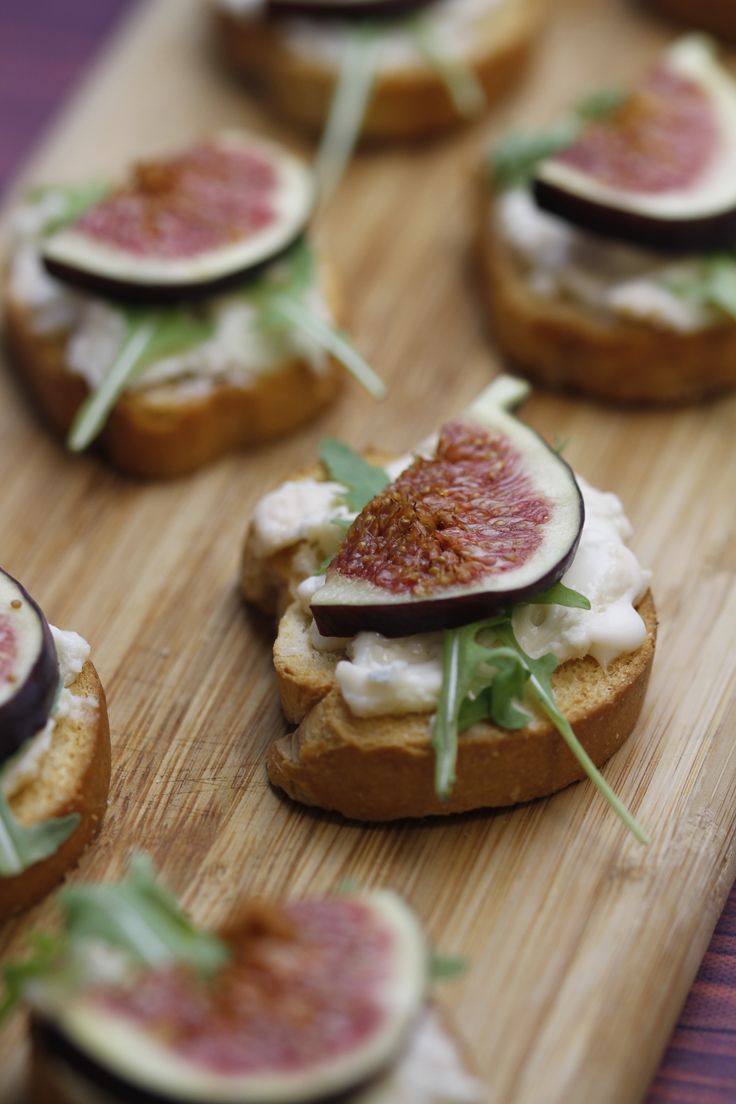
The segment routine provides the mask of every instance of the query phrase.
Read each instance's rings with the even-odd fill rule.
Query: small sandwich
[[[221,49],[232,65],[245,76],[286,116],[318,132],[326,124],[319,166],[333,183],[357,138],[411,138],[442,130],[473,118],[504,93],[518,75],[538,29],[543,0],[211,0]]]
[[[260,501],[251,520],[243,558],[242,588],[246,599],[281,615],[273,656],[284,713],[297,729],[271,746],[268,758],[269,779],[294,799],[363,820],[378,821],[510,805],[546,795],[588,775],[639,839],[647,837],[597,771],[631,733],[641,709],[655,650],[656,616],[645,573],[625,542],[631,531],[618,499],[578,480],[560,455],[510,412],[528,393],[523,381],[501,376],[456,420],[444,425],[413,454],[393,461],[367,460],[335,441],[322,443],[322,469],[285,483]]]
[[[270,902],[255,900],[242,905],[237,919],[218,934],[197,930],[165,889],[154,880],[146,856],[136,856],[120,884],[69,887],[59,896],[65,921],[58,937],[37,937],[35,957],[6,967],[6,1012],[21,998],[30,1009],[32,1043],[29,1104],[119,1104],[135,1100],[145,1104],[310,1104],[335,1099],[350,1104],[480,1104],[482,1092],[438,1012],[427,1004],[429,982],[458,962],[430,955],[418,920],[405,903],[389,890]]]
[[[607,89],[580,101],[571,116],[539,135],[511,134],[495,150],[490,164],[491,190],[484,182],[480,226],[480,247],[486,296],[495,338],[514,365],[543,385],[586,393],[601,399],[628,402],[684,402],[703,398],[736,385],[736,82],[719,63],[710,42],[699,35],[679,39],[629,92]]]
[[[19,373],[54,428],[66,434],[69,449],[81,451],[96,438],[114,466],[130,474],[158,477],[188,473],[231,449],[274,438],[314,418],[337,395],[345,366],[376,396],[384,387],[335,325],[335,293],[329,268],[309,243],[307,229],[314,198],[313,177],[304,164],[280,147],[240,131],[214,134],[170,156],[137,164],[126,181],[116,186],[52,187],[33,190],[14,220],[15,244],[7,269],[4,289],[6,334]]]
[[[736,41],[736,7],[731,0],[649,0],[649,4],[666,15],[683,22],[690,27],[715,34],[731,41]]]
[[[49,626],[40,608],[16,579],[0,569],[0,921],[34,904],[64,877],[99,831],[106,809],[110,777],[110,747],[105,695],[97,674],[89,659],[89,645],[80,635]]]

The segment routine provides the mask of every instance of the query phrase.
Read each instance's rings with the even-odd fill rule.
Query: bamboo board
[[[243,893],[327,891],[342,877],[398,888],[423,916],[435,945],[470,958],[470,972],[440,993],[484,1072],[490,1104],[627,1104],[643,1097],[735,873],[736,775],[734,676],[736,601],[733,534],[735,396],[691,410],[631,413],[538,392],[525,415],[543,434],[570,437],[567,457],[588,480],[621,494],[635,527],[635,549],[652,568],[662,630],[649,698],[636,734],[606,768],[607,777],[652,833],[654,843],[646,850],[632,841],[587,783],[519,809],[432,822],[369,828],[314,814],[282,801],[267,785],[262,758],[269,741],[283,731],[270,664],[271,625],[242,607],[234,582],[246,519],[259,493],[311,459],[323,433],[402,452],[477,393],[499,366],[489,341],[467,251],[473,227],[475,169],[491,133],[514,120],[541,121],[583,90],[627,79],[667,40],[666,29],[615,0],[557,0],[548,34],[521,88],[487,124],[441,142],[360,156],[322,223],[321,233],[342,272],[356,341],[390,384],[390,399],[378,408],[354,388],[318,424],[258,452],[231,457],[185,481],[144,485],[119,478],[94,458],[70,459],[46,436],[5,372],[0,375],[1,551],[3,564],[26,583],[54,623],[85,634],[108,693],[115,754],[110,809],[102,837],[82,861],[77,878],[117,877],[131,848],[147,848],[198,921],[217,925]],[[61,119],[28,170],[34,180],[107,177],[132,156],[185,140],[215,125],[250,122],[299,141],[252,105],[215,64],[200,0],[158,0],[140,7]],[[19,1021],[0,1037],[0,1100],[12,1100],[22,1057]],[[0,933],[0,954],[18,952],[25,930],[47,924],[54,911],[49,902]]]

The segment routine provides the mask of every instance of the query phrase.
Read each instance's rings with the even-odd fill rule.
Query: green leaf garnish
[[[187,963],[206,974],[214,972],[228,959],[228,952],[224,943],[212,934],[198,930],[187,917],[174,897],[156,881],[150,857],[138,854],[131,858],[126,875],[120,882],[110,885],[86,885],[72,886],[62,891],[59,898],[65,920],[65,932],[70,940],[97,939],[125,952],[142,964],[153,967],[175,961]]]
[[[65,945],[63,937],[50,935],[40,932],[31,932],[28,937],[31,954],[29,958],[16,962],[9,962],[0,967],[0,977],[3,983],[3,993],[0,999],[0,1024],[21,999],[25,986],[32,980],[45,977],[52,971]]]
[[[588,122],[604,120],[614,113],[628,98],[629,93],[617,88],[602,88],[591,93],[580,100],[575,107],[575,114],[581,119]]]
[[[699,306],[714,308],[732,319],[736,320],[736,254],[716,254],[703,259],[693,274],[686,277],[666,280],[665,285],[675,294]]]
[[[343,332],[329,323],[312,309],[305,300],[305,294],[314,281],[314,256],[308,244],[303,240],[283,260],[247,289],[258,305],[260,325],[267,331],[277,332],[294,328],[301,330],[321,348],[330,354],[375,398],[381,398],[385,393],[385,385],[355,348]]]
[[[58,214],[48,220],[43,226],[43,234],[48,235],[75,221],[88,209],[101,200],[109,190],[109,184],[91,183],[70,186],[58,185],[47,186],[43,185],[31,187],[26,195],[31,203],[41,203],[48,197],[54,197],[59,208]]]
[[[530,598],[522,604],[545,605],[551,604],[587,610],[591,610],[591,604],[588,598],[579,592],[559,581],[546,590]]]
[[[0,1018],[11,1010],[22,996],[26,982],[36,979],[56,978],[62,974],[72,951],[89,941],[102,943],[125,954],[126,958],[139,966],[155,968],[174,962],[186,964],[207,977],[226,964],[229,957],[228,946],[211,933],[200,931],[191,922],[174,897],[156,881],[152,864],[148,856],[139,854],[131,857],[126,874],[119,882],[111,884],[70,886],[60,892],[58,899],[63,915],[63,927],[56,937],[35,933],[31,939],[32,953],[29,959],[5,965],[2,970],[5,990],[0,1006]]]
[[[351,29],[346,40],[326,123],[315,162],[315,174],[320,201],[324,203],[335,191],[358,140],[376,75],[375,60],[375,27],[368,23]]]
[[[534,660],[524,652],[516,639],[509,617],[500,617],[443,632],[443,683],[433,724],[432,742],[435,753],[435,789],[441,800],[448,797],[454,784],[459,732],[477,722],[489,719],[502,727],[513,730],[529,722],[530,716],[521,703],[522,695],[529,695],[549,718],[590,779],[618,816],[639,842],[649,843],[649,836],[613,792],[575,735],[569,722],[557,707],[551,680],[558,661],[552,654]]]
[[[433,951],[430,958],[429,967],[430,980],[435,981],[449,980],[463,975],[468,970],[468,960],[462,957]]]
[[[125,320],[125,335],[114,361],[97,388],[90,393],[78,409],[68,434],[67,447],[74,452],[84,450],[101,431],[113,407],[122,393],[148,364],[206,341],[214,331],[213,323],[197,318],[184,308],[166,307],[157,309],[127,308],[121,310]]]
[[[626,93],[612,89],[605,89],[588,95],[574,107],[573,117],[561,121],[549,127],[546,131],[538,133],[511,132],[500,141],[492,153],[489,166],[492,182],[497,189],[503,190],[527,184],[540,162],[565,150],[575,143],[588,123],[605,120],[626,100]]]
[[[408,26],[425,61],[443,82],[458,113],[467,118],[472,118],[482,111],[486,103],[486,93],[472,67],[460,57],[448,52],[438,34],[436,25],[431,16],[420,14],[409,21]]]
[[[491,160],[491,175],[494,186],[501,190],[508,189],[526,184],[540,162],[568,148],[575,142],[581,131],[580,123],[575,120],[567,120],[552,126],[545,133],[533,134],[521,132],[511,132],[502,139],[494,150]]]
[[[344,443],[333,438],[323,438],[320,443],[319,456],[330,478],[345,487],[344,500],[350,511],[359,512],[382,490],[391,482],[388,474],[381,468],[371,464]]]
[[[0,785],[0,877],[9,877],[21,873],[34,864],[55,853],[76,829],[80,821],[80,814],[74,813],[27,826],[21,824],[14,816]]]

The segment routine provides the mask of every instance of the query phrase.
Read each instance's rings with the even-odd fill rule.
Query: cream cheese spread
[[[695,332],[716,324],[719,320],[715,311],[678,295],[672,288],[698,274],[698,258],[670,258],[632,246],[600,238],[540,209],[527,188],[517,188],[502,193],[494,200],[492,214],[498,233],[522,265],[530,291],[543,298],[552,299],[563,297],[607,315],[684,333]]]
[[[604,669],[619,656],[636,650],[645,641],[646,627],[635,607],[648,588],[651,573],[643,569],[626,542],[633,533],[618,496],[595,489],[578,477],[585,505],[585,521],[576,555],[562,582],[589,598],[591,610],[549,605],[517,607],[511,621],[521,647],[534,659],[551,652],[561,662],[591,654]],[[440,632],[393,638],[369,631],[350,638],[322,638],[312,622],[309,640],[318,651],[343,653],[336,666],[336,680],[344,700],[355,716],[401,715],[435,710],[442,683],[442,653]],[[328,524],[339,501],[340,485],[310,480],[289,482],[263,498],[256,509],[253,532],[260,538],[259,552],[268,554],[270,539],[274,550],[302,541],[310,542],[321,556],[330,555],[336,549],[334,528]],[[303,580],[297,594],[305,610],[325,576],[315,576]],[[392,479],[412,460],[405,456],[393,464]],[[320,510],[320,494],[326,507]],[[343,517],[353,517],[344,509]]]
[[[89,710],[98,706],[95,698],[73,694],[69,688],[78,676],[88,658],[90,650],[89,644],[77,633],[50,626],[59,664],[59,675],[63,685],[56,702],[54,710],[42,730],[25,742],[13,758],[7,762],[2,772],[0,785],[5,796],[10,798],[35,779],[42,768],[43,758],[51,746],[57,720],[64,718],[74,721],[83,720]]]
[[[485,19],[506,0],[438,0],[424,11],[427,25],[441,48],[443,56],[455,58],[472,52],[479,42],[479,33]],[[346,20],[291,17],[280,19],[278,25],[289,48],[309,61],[319,60],[331,66],[339,66],[344,54],[347,39],[354,30],[354,25]],[[411,27],[410,19],[383,22],[372,42],[374,63],[379,73],[426,67],[426,63]],[[217,0],[221,8],[243,19],[260,19],[265,7],[261,0]]]
[[[409,1042],[407,1052],[386,1076],[381,1078],[372,1086],[350,1098],[353,1104],[446,1104],[479,1104],[483,1099],[482,1085],[466,1072],[456,1044],[444,1028],[437,1014],[430,1009],[417,1024]]]
[[[195,393],[220,381],[244,387],[275,370],[289,357],[303,358],[316,374],[325,372],[329,361],[323,349],[296,326],[268,332],[260,325],[254,297],[244,290],[210,296],[200,304],[201,316],[213,324],[213,334],[197,346],[148,364],[129,385],[129,391],[153,390],[172,383],[185,390],[183,397],[192,395],[191,383],[199,385]],[[112,303],[73,289],[46,273],[36,243],[45,221],[54,214],[49,208],[53,192],[40,203],[19,208],[12,229],[16,244],[11,261],[9,280],[10,298],[26,309],[33,332],[41,337],[68,332],[64,359],[69,370],[83,378],[94,389],[111,366],[125,335],[125,320],[121,311]],[[314,284],[305,292],[304,303],[325,322],[333,321],[317,275]]]

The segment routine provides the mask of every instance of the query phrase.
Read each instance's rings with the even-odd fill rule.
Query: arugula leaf
[[[519,703],[525,693],[531,694],[552,722],[592,782],[639,842],[649,843],[649,836],[613,792],[575,735],[571,726],[556,704],[551,677],[558,664],[557,658],[550,654],[534,659],[526,654],[517,641],[509,617],[499,617],[457,628],[443,632],[443,682],[433,726],[432,743],[435,753],[435,789],[441,800],[448,797],[454,784],[459,732],[477,722],[489,719],[503,728],[513,730],[524,726],[532,718]]]
[[[615,89],[604,89],[587,96],[573,108],[573,116],[550,126],[546,131],[538,133],[511,132],[502,139],[492,153],[489,166],[492,182],[496,188],[503,190],[526,184],[540,162],[565,150],[575,143],[588,123],[606,120],[625,100],[627,94]]]
[[[600,121],[606,119],[618,109],[628,98],[629,93],[617,88],[602,88],[591,93],[581,99],[574,108],[576,115],[581,119],[588,122]]]
[[[435,754],[435,791],[442,801],[449,797],[456,778],[457,742],[460,713],[466,698],[475,698],[492,682],[500,666],[515,658],[509,649],[488,648],[476,638],[482,629],[492,629],[506,620],[502,617],[443,631],[443,649],[442,658],[443,674],[442,685],[433,725],[432,744]]]
[[[345,487],[345,503],[351,511],[359,512],[382,490],[391,482],[388,474],[381,468],[371,464],[346,444],[336,439],[330,437],[321,439],[319,451],[320,459],[331,479]]]
[[[76,829],[80,821],[80,814],[74,813],[28,826],[22,825],[14,816],[0,785],[0,877],[7,877],[20,874],[34,864],[55,853]]]
[[[367,23],[351,29],[346,40],[326,122],[315,162],[315,173],[320,200],[323,204],[334,192],[344,172],[359,137],[376,74],[375,55],[375,42],[376,28]]]
[[[494,186],[503,190],[526,184],[540,162],[570,147],[577,139],[581,130],[580,123],[575,120],[566,120],[551,127],[544,133],[533,134],[521,132],[511,132],[500,141],[493,152],[490,167],[491,175]]]
[[[588,598],[579,592],[558,581],[546,590],[528,599],[518,605],[544,605],[551,604],[587,610],[591,610],[591,604]]]
[[[575,735],[570,723],[557,706],[550,678],[558,663],[553,655],[546,655],[536,660],[526,655],[517,641],[510,623],[498,629],[500,638],[522,658],[530,673],[529,684],[540,706],[555,726],[570,750],[592,782],[632,834],[640,843],[649,844],[650,837],[612,790]]]
[[[109,190],[109,185],[98,182],[93,182],[85,184],[68,186],[60,185],[42,185],[31,187],[26,195],[31,203],[40,203],[53,196],[59,208],[58,214],[52,217],[44,224],[43,234],[48,235],[75,221],[88,209],[101,200]]]
[[[303,239],[287,256],[247,289],[259,307],[259,323],[264,329],[277,332],[294,328],[301,330],[320,347],[335,357],[374,398],[381,398],[385,393],[385,385],[360,355],[343,332],[327,322],[305,302],[305,296],[314,279],[314,256],[307,241]]]
[[[133,962],[146,967],[157,967],[173,962],[184,962],[208,977],[225,964],[229,956],[227,945],[211,933],[200,931],[191,922],[172,895],[156,881],[152,864],[148,856],[140,854],[131,857],[126,874],[120,882],[111,884],[70,886],[61,891],[58,898],[64,921],[61,932],[55,936],[35,932],[30,938],[31,957],[4,965],[0,974],[4,983],[4,994],[0,1003],[0,1022],[22,997],[26,984],[34,979],[60,978],[73,959],[73,951],[87,941],[100,942],[125,953]]]
[[[665,283],[669,290],[696,305],[715,308],[730,318],[736,320],[736,254],[717,254],[704,258],[696,274],[680,279],[668,279]]]
[[[447,51],[437,32],[436,22],[425,14],[420,14],[409,21],[408,26],[425,61],[443,82],[458,113],[468,119],[480,114],[486,103],[486,95],[483,87],[471,66],[458,55],[454,55]]]
[[[49,976],[65,946],[64,936],[54,936],[40,932],[31,932],[27,938],[31,951],[31,956],[19,962],[10,962],[0,966],[0,976],[3,982],[3,994],[0,1000],[0,1025],[22,998],[26,984],[36,978]]]
[[[225,944],[214,935],[197,929],[182,910],[174,897],[155,880],[152,862],[148,856],[139,854],[131,857],[125,877],[116,884],[71,886],[61,892],[59,899],[65,919],[65,932],[70,941],[97,939],[126,952],[143,965],[154,967],[177,961],[188,963],[206,974],[212,973],[225,963],[229,953]]]
[[[435,981],[449,980],[463,975],[468,970],[468,961],[461,956],[449,955],[433,951],[430,958],[429,967],[430,980]]]
[[[208,340],[214,330],[214,324],[199,318],[182,308],[164,307],[155,309],[127,308],[122,311],[125,319],[125,335],[114,361],[97,388],[90,393],[78,409],[67,438],[67,447],[75,452],[84,450],[101,431],[113,407],[122,393],[149,363],[184,350]]]

